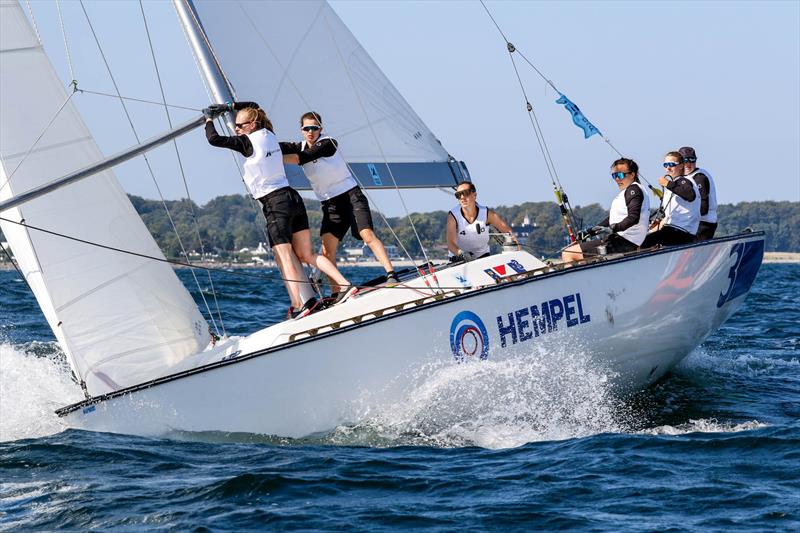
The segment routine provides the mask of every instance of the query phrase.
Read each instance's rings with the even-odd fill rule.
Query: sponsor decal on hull
[[[523,307],[496,317],[497,333],[502,348],[531,340],[555,332],[591,322],[591,315],[585,311],[580,292],[558,298],[547,300],[539,304]],[[474,312],[465,310],[458,313],[453,319],[450,329],[450,348],[457,361],[462,361],[466,358],[486,359],[489,354],[489,337],[488,332],[481,318]]]
[[[450,331],[450,342],[451,350],[456,360],[460,362],[466,358],[472,358],[487,359],[489,352],[489,339],[487,330],[484,324],[478,315],[471,311],[461,311],[454,318],[451,324]]]

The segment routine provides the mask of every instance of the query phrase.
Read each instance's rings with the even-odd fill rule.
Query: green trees
[[[225,252],[247,247],[252,248],[267,240],[259,203],[241,195],[228,195],[215,198],[202,207],[185,200],[167,201],[166,205],[187,251],[200,251],[200,245],[192,218],[192,211],[197,218],[199,230],[206,252]],[[749,227],[766,232],[766,250],[772,251],[800,252],[800,202],[760,201],[718,206],[719,221],[717,236],[738,233]],[[519,205],[495,207],[496,211],[511,225],[521,225],[526,215],[535,226],[530,235],[523,243],[529,251],[538,256],[552,256],[569,241],[558,208],[553,202],[526,202]],[[130,195],[132,203],[167,256],[171,258],[181,258],[180,243],[161,202]],[[445,237],[447,210],[425,213],[412,213],[411,217],[429,257],[440,258],[446,255]],[[408,252],[415,257],[422,257],[422,249],[407,218],[395,217],[387,220]],[[597,204],[575,207],[576,230],[596,224],[607,215],[606,209]],[[319,202],[305,199],[315,247],[320,245],[318,231],[321,221]],[[378,236],[388,245],[396,245],[397,241],[378,213],[373,218]],[[360,242],[347,235],[343,244],[348,247],[361,246]],[[0,241],[4,240],[0,232]]]

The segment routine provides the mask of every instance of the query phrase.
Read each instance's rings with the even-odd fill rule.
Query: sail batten
[[[210,337],[207,325],[194,302],[168,264],[86,244],[92,242],[163,259],[163,255],[111,171],[107,169],[60,189],[56,193],[32,198],[22,205],[4,208],[0,214],[7,220],[23,222],[31,227],[0,221],[0,225],[26,278],[74,372],[90,394],[98,395],[165,375],[173,365],[205,349]],[[0,202],[15,200],[49,183],[50,178],[97,164],[104,158],[67,94],[20,6],[15,0],[0,0],[0,79],[4,80],[0,97]],[[42,228],[87,241],[81,243],[34,229]]]

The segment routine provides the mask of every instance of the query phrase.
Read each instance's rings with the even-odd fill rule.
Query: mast
[[[193,4],[192,0],[173,0],[173,4],[190,45],[192,49],[202,75],[211,94],[212,100],[218,104],[234,101],[234,95],[224,75],[220,66],[211,50],[209,42]],[[225,117],[225,122],[231,134],[235,134],[234,126],[235,122],[235,116],[233,112],[226,112]]]
[[[211,98],[215,103],[222,104],[235,101],[232,88],[223,73],[221,66],[214,55],[211,49],[209,40],[202,26],[192,0],[173,0],[173,5],[177,13],[202,75],[211,94]],[[300,296],[305,303],[315,296],[315,292],[307,278],[303,275],[305,283],[300,283]],[[235,113],[231,111],[225,113],[225,122],[231,134],[236,135],[235,126]],[[303,267],[295,255],[291,254],[297,272],[305,273]],[[278,265],[283,274],[284,266]]]

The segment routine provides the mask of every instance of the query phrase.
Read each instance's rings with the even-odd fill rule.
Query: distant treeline
[[[186,200],[167,201],[166,204],[186,249],[199,251],[198,230],[206,251],[229,251],[255,247],[266,240],[263,218],[255,202],[242,195],[219,196],[201,207]],[[719,219],[718,236],[736,233],[748,228],[766,231],[766,251],[800,252],[800,202],[763,201],[721,205],[718,209]],[[535,227],[524,243],[533,254],[549,256],[566,244],[566,233],[557,206],[552,202],[528,202],[515,206],[498,206],[493,208],[511,225],[520,225],[527,215]],[[166,255],[172,258],[180,257],[180,245],[161,202],[130,196],[132,202]],[[431,257],[442,257],[446,254],[445,235],[447,210],[411,214],[417,234]],[[386,220],[411,256],[419,257],[423,254],[407,217],[393,217]],[[579,226],[591,226],[605,217],[608,212],[597,203],[573,209]],[[319,246],[318,230],[321,220],[318,201],[305,200],[315,244]],[[398,243],[378,212],[374,212],[373,217],[378,235],[386,245]],[[353,239],[347,236],[344,246],[361,246]],[[192,224],[193,212],[198,222],[198,229]]]

